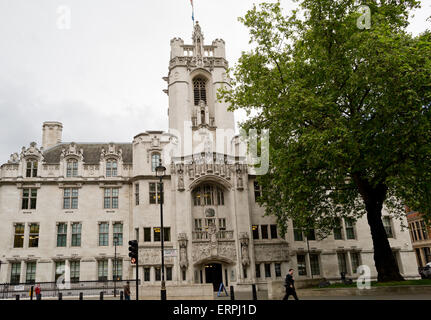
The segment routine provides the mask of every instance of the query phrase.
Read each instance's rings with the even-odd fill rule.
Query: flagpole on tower
[[[192,8],[192,15],[193,27],[194,29],[195,24],[194,9],[194,5],[193,0],[190,0]]]

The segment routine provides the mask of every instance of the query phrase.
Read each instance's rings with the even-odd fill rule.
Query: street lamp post
[[[117,263],[117,250],[118,240],[118,236],[115,236],[114,239],[114,245],[115,249],[114,254],[114,278],[113,276],[114,284],[114,297],[116,297],[116,279],[118,274]]]
[[[156,169],[156,176],[159,177],[160,181],[159,188],[158,193],[159,191],[160,213],[160,221],[161,225],[160,229],[161,237],[161,271],[162,275],[161,284],[161,300],[166,300],[165,274],[164,271],[164,238],[163,215],[163,186],[162,182],[163,178],[164,177],[166,172],[166,169],[162,164],[160,159],[160,164]]]

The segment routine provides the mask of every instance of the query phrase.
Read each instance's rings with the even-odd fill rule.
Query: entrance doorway
[[[211,264],[205,265],[205,271],[206,283],[212,283],[214,291],[217,292],[219,289],[220,285],[222,282],[222,266],[223,265],[214,263],[215,264]]]

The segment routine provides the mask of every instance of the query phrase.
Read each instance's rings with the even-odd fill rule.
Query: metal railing
[[[0,284],[0,299],[15,299],[18,294],[23,299],[30,297],[31,287],[35,288],[38,283],[40,285],[42,298],[45,297],[58,297],[59,293],[62,293],[62,297],[79,297],[80,293],[83,293],[83,296],[98,296],[102,292],[106,295],[114,295],[114,287],[116,287],[117,293],[123,290],[123,286],[129,281],[132,288],[136,280],[117,280],[117,281],[110,280],[108,281],[82,281],[65,283],[47,282],[25,283],[16,283],[18,284],[6,283]],[[36,294],[33,292],[33,299],[36,299]]]

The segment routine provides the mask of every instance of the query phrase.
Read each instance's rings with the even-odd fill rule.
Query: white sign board
[[[24,291],[25,287],[22,285],[16,285],[18,286],[14,286],[14,291]]]
[[[164,252],[164,256],[167,257],[177,257],[177,250],[175,249],[165,249]]]

